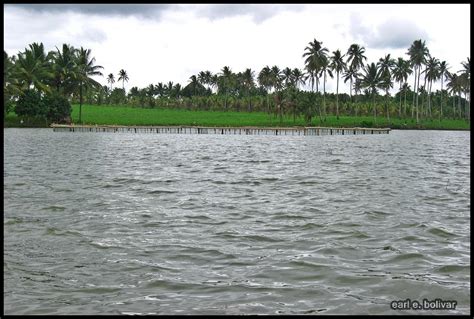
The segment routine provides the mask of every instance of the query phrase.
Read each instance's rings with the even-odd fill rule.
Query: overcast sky
[[[461,70],[461,64],[470,54],[470,4],[301,4],[297,5],[283,4],[144,4],[138,5],[116,4],[6,4],[4,8],[4,50],[10,55],[16,54],[32,42],[43,42],[48,51],[67,43],[77,47],[90,48],[97,64],[103,66],[104,78],[97,78],[103,85],[107,84],[106,77],[111,72],[118,78],[118,71],[123,68],[127,71],[130,81],[124,85],[127,90],[133,86],[144,87],[152,83],[174,81],[186,86],[190,76],[206,69],[216,74],[227,64],[235,73],[250,67],[257,75],[264,65],[295,68],[304,68],[303,49],[315,38],[332,52],[339,48],[344,54],[353,42],[365,47],[368,62],[375,62],[389,52],[393,58],[408,57],[406,53],[413,40],[424,39],[433,56],[448,62],[452,71]],[[329,79],[327,86],[327,91],[335,91],[335,80]],[[341,83],[340,92],[349,92],[348,86]]]

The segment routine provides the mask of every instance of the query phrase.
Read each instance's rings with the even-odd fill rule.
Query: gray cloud
[[[94,42],[98,43],[103,42],[107,39],[107,36],[105,32],[99,29],[95,28],[90,28],[85,30],[81,33],[75,36],[80,39],[81,39],[81,42]]]
[[[356,39],[364,42],[364,44],[372,48],[379,49],[396,49],[407,48],[417,39],[429,40],[428,33],[413,22],[409,20],[393,18],[389,19],[377,26],[371,27],[364,24],[360,16],[353,13],[350,18],[350,34]]]
[[[375,48],[388,48],[393,49],[408,48],[412,44],[414,40],[420,39],[427,40],[429,39],[427,32],[419,27],[413,22],[408,20],[390,19],[378,26],[375,33],[375,36],[371,38],[368,42],[369,45]]]
[[[191,10],[195,12],[197,16],[203,16],[211,20],[244,15],[250,15],[255,22],[259,23],[283,11],[299,11],[304,9],[303,5],[258,4],[214,4],[210,5],[204,4],[199,5],[189,4],[176,5],[168,4],[6,4],[6,8],[17,8],[31,12],[44,13],[49,13],[68,12],[108,16],[138,16],[151,19],[159,19],[164,12],[169,11]]]
[[[304,9],[304,5],[291,5],[269,4],[215,4],[211,5],[203,5],[195,6],[198,15],[201,15],[213,20],[230,17],[246,15],[250,15],[255,22],[258,23],[262,22],[284,11],[300,11]]]
[[[355,39],[360,41],[361,40],[365,42],[365,38],[372,35],[373,34],[373,30],[367,26],[363,24],[362,17],[357,14],[352,14],[350,17],[350,23],[349,30],[351,34]]]
[[[5,7],[22,9],[30,12],[47,13],[69,12],[87,14],[107,16],[141,16],[147,18],[159,18],[162,13],[170,8],[172,5],[164,4],[6,4]]]

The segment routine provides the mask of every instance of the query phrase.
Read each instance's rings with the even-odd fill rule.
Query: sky
[[[304,69],[303,53],[307,44],[317,38],[331,53],[338,49],[344,54],[352,43],[356,43],[366,48],[367,63],[376,62],[387,54],[394,58],[408,58],[407,51],[414,40],[421,39],[425,40],[432,56],[448,63],[451,72],[461,70],[461,62],[470,57],[470,4],[137,4],[4,4],[4,50],[10,55],[16,54],[33,42],[43,42],[47,51],[62,47],[63,43],[90,49],[97,65],[103,66],[103,76],[95,79],[107,86],[106,76],[112,72],[117,80],[119,69],[126,69],[130,80],[124,84],[127,91],[134,86],[143,87],[160,82],[166,83],[170,81],[186,86],[190,76],[206,70],[217,73],[225,66],[229,66],[234,73],[250,68],[257,74],[265,65]],[[336,79],[328,79],[326,90],[335,93]],[[349,87],[341,79],[339,92],[349,93]],[[439,84],[433,84],[433,88],[439,88]],[[120,88],[123,83],[114,83]]]

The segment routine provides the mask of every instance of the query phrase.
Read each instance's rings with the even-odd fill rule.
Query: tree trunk
[[[430,121],[432,119],[431,102],[431,93],[432,85],[432,81],[430,81],[429,85],[428,102],[428,107]]]
[[[279,114],[280,120],[280,124],[282,124],[282,100],[280,96],[279,96],[277,92],[278,102]]]
[[[418,77],[416,91],[416,124],[419,124],[419,117],[418,100],[418,90],[420,74],[420,70],[419,70],[421,66],[419,67],[418,68]]]
[[[406,101],[407,89],[405,89],[404,92],[404,116],[405,118],[407,114],[406,105]]]
[[[323,107],[324,121],[326,121],[326,112],[325,95],[325,90],[326,76],[326,72],[324,73],[323,90]]]
[[[420,108],[421,106],[420,114],[421,116],[425,115],[425,116],[427,115],[427,111],[424,104],[425,104],[425,96],[423,95],[420,97],[422,98]],[[425,72],[424,81],[424,91],[427,92],[426,79],[426,74]],[[426,70],[425,71],[426,73]]]
[[[414,80],[413,93],[415,93],[416,89],[417,72],[417,68],[415,65],[414,76]],[[413,95],[413,96],[411,117],[414,118],[415,104],[415,100],[416,94]]]
[[[80,82],[80,102],[79,119],[79,123],[82,124],[82,118],[81,120],[82,110],[83,97],[82,82]]]
[[[402,81],[400,81],[399,91],[400,97],[399,113],[399,119],[401,118],[401,114],[402,102],[402,95],[401,93]]]
[[[456,117],[456,93],[453,93],[453,119],[457,118]]]
[[[461,92],[459,92],[458,103],[458,109],[459,119],[462,119],[461,102],[462,98]]]
[[[351,114],[354,114],[354,107],[352,99],[352,77],[350,77],[350,98],[351,110]]]
[[[339,72],[337,72],[337,84],[336,99],[336,117],[338,121],[339,119],[338,104],[338,95],[339,79]]]
[[[467,113],[468,121],[470,121],[470,92],[466,91],[466,100],[468,104],[467,107]]]
[[[439,118],[440,122],[443,116],[443,100],[444,96],[443,91],[443,77],[441,74],[441,93],[440,110],[440,116]]]
[[[375,124],[376,122],[376,111],[375,96],[375,91],[373,94],[373,105],[374,119]]]

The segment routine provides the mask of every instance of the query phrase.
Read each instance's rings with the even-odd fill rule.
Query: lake
[[[4,314],[416,314],[470,314],[470,133],[458,131],[391,131],[389,135],[316,136],[176,135],[171,134],[83,133],[54,132],[50,129],[4,129]],[[419,302],[438,299],[457,301],[456,310],[392,310],[391,301],[411,299]]]

